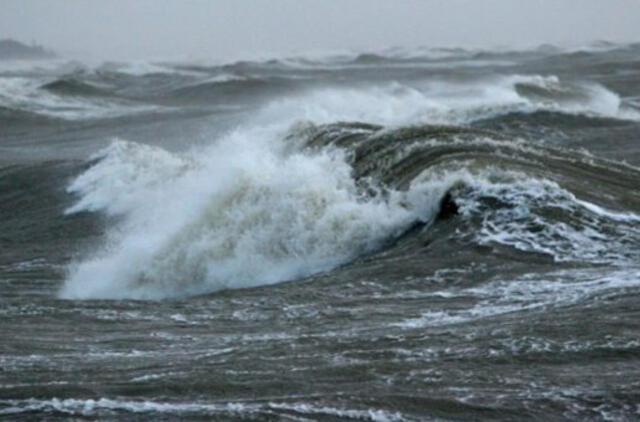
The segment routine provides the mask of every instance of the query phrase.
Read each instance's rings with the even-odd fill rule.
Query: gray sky
[[[334,50],[378,50],[386,47],[447,46],[476,47],[506,46],[521,47],[549,43],[574,46],[597,40],[622,41],[640,41],[640,0],[334,0],[107,0],[0,0],[0,38],[10,37],[27,42],[33,40],[63,53],[75,55],[91,54],[94,58],[110,59],[188,56],[213,59]]]

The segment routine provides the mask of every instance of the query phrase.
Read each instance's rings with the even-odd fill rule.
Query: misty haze
[[[159,1],[5,0],[0,3],[0,393],[0,419],[14,420],[471,421],[626,421],[640,418],[640,85],[640,2],[629,0],[346,1]]]

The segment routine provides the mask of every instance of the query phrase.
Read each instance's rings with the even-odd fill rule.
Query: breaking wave
[[[640,218],[634,214],[619,214],[591,201],[592,194],[580,191],[581,178],[611,171],[618,187],[636,182],[639,171],[619,170],[614,164],[579,153],[550,149],[463,126],[467,122],[505,110],[551,108],[570,113],[593,113],[597,115],[620,115],[619,98],[602,87],[572,85],[568,95],[557,78],[511,77],[489,88],[460,92],[458,96],[436,92],[434,87],[422,91],[399,84],[365,90],[323,90],[271,102],[248,122],[208,146],[185,153],[171,153],[159,148],[119,139],[93,157],[94,163],[71,183],[67,190],[79,199],[66,213],[105,212],[117,221],[109,231],[103,248],[73,265],[60,296],[67,298],[164,298],[204,293],[229,288],[250,287],[296,279],[331,269],[383,248],[418,225],[427,232],[436,219],[443,197],[448,193],[457,204],[461,221],[460,236],[471,238],[474,245],[496,245],[527,253],[543,254],[556,261],[615,262],[637,258],[640,233],[635,227]],[[615,241],[626,254],[612,254],[610,243]]]

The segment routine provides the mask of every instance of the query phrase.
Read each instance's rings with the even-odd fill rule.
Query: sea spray
[[[101,153],[99,161],[71,184],[70,191],[80,194],[80,199],[68,212],[93,211],[101,210],[121,217],[121,223],[110,232],[107,246],[95,255],[75,265],[62,291],[62,296],[68,298],[117,298],[121,297],[152,298],[180,296],[229,288],[246,287],[289,280],[332,268],[377,247],[387,239],[398,235],[415,221],[429,222],[442,192],[425,192],[421,195],[392,192],[384,198],[370,196],[358,190],[342,151],[328,150],[318,153],[306,151],[284,152],[277,133],[262,129],[251,132],[237,132],[199,153],[178,157],[153,147],[118,141]],[[255,142],[256,136],[262,136],[263,142]]]

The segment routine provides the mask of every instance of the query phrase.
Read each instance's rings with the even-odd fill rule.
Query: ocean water
[[[606,45],[574,50],[547,48],[523,51],[419,50],[284,58],[226,63],[142,62],[87,64],[65,61],[0,62],[0,420],[318,420],[415,421],[640,420],[640,45]]]

